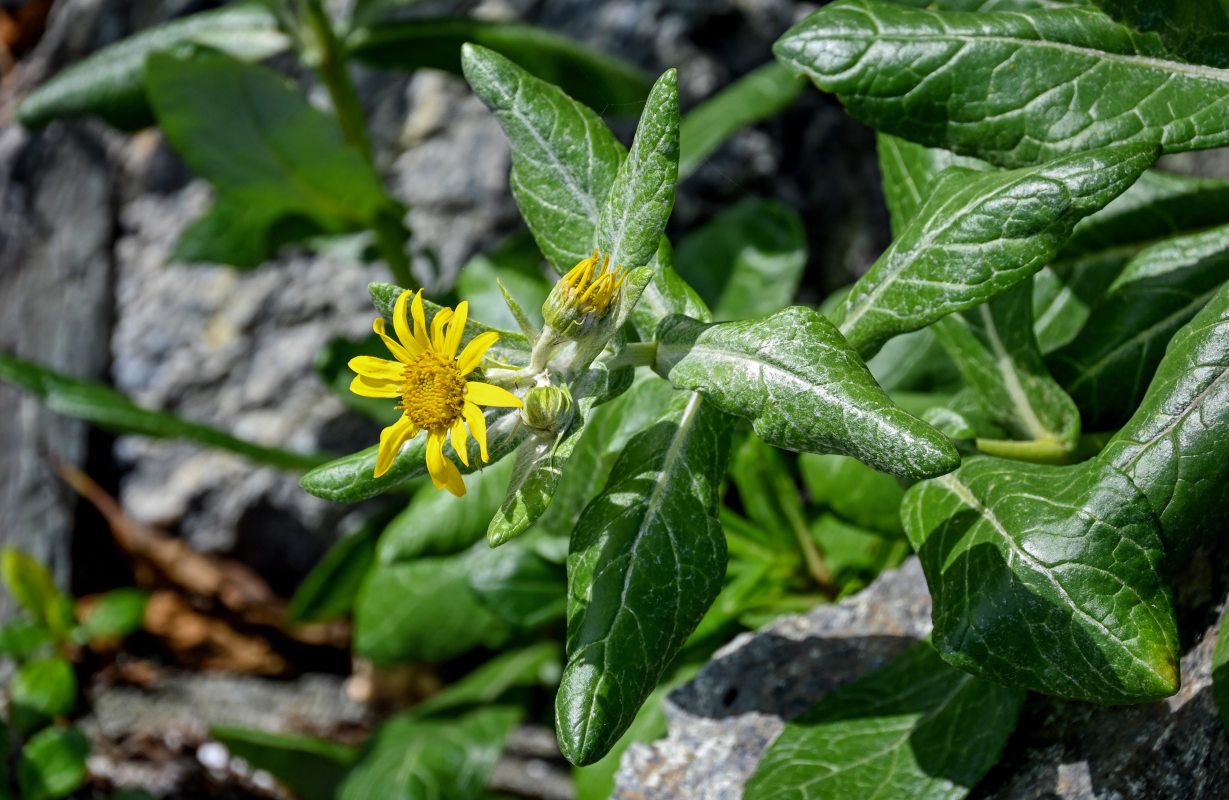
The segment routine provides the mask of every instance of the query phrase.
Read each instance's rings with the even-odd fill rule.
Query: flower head
[[[543,307],[545,321],[563,336],[574,339],[592,332],[609,313],[627,272],[621,268],[609,269],[609,253],[600,258],[599,251],[595,249],[592,256],[581,261],[562,278],[556,284]]]
[[[400,419],[382,431],[374,476],[379,477],[389,470],[402,445],[423,430],[427,431],[426,456],[428,471],[436,488],[447,488],[453,495],[462,496],[466,490],[457,466],[443,453],[444,440],[449,439],[457,456],[468,467],[467,432],[477,441],[483,462],[489,461],[485,419],[479,406],[522,407],[522,401],[507,390],[487,383],[465,380],[479,365],[485,352],[499,339],[498,333],[488,331],[475,336],[457,356],[469,307],[463,300],[455,310],[444,307],[433,317],[429,336],[420,293],[403,292],[397,299],[393,315],[396,340],[386,334],[384,320],[378,317],[372,325],[396,361],[363,355],[350,360],[349,367],[357,374],[349,388],[355,393],[366,397],[399,398]],[[411,329],[406,305],[411,305],[413,325]]]

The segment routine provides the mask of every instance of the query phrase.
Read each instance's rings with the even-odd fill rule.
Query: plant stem
[[[657,342],[633,342],[626,345],[622,351],[603,362],[611,369],[626,367],[652,366],[656,363],[657,347]]]

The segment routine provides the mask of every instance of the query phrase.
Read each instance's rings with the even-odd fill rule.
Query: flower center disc
[[[401,388],[402,402],[399,406],[414,425],[422,429],[431,430],[451,427],[462,413],[466,383],[455,362],[441,357],[431,350],[424,350],[413,362],[405,366]]]

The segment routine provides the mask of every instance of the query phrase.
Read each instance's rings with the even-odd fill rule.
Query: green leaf
[[[1003,688],[960,671],[944,663],[929,642],[922,642],[880,669],[825,696],[820,702],[786,725],[782,733],[766,750],[744,791],[745,800],[833,800],[871,796],[885,800],[960,800],[995,764],[1014,728],[1026,694],[1022,691]]]
[[[259,61],[287,50],[290,44],[289,39],[279,31],[275,16],[259,3],[240,3],[225,8],[193,15],[142,31],[102,49],[60,72],[26,97],[18,107],[17,120],[28,127],[39,127],[55,119],[94,115],[123,130],[135,130],[152,124],[154,120],[145,92],[145,65],[148,54],[170,50],[184,44],[198,44],[217,48],[246,61]]]
[[[656,370],[677,386],[701,392],[720,410],[750,419],[757,435],[769,444],[793,450],[851,455],[880,471],[917,479],[949,472],[959,464],[959,457],[947,437],[896,407],[875,382],[866,367],[831,323],[812,309],[793,306],[763,320],[708,325],[680,316],[668,318],[660,327]]]
[[[82,621],[84,631],[90,640],[97,638],[123,638],[141,629],[149,593],[138,588],[122,588],[105,593],[89,609]]]
[[[566,574],[562,566],[552,563],[533,551],[529,545],[522,541],[480,557],[469,575],[469,586],[482,602],[497,616],[518,627],[533,629],[557,619],[563,619],[566,613],[567,589]]]
[[[666,415],[630,440],[613,469],[605,490],[584,510],[573,533],[568,560],[568,657],[556,703],[556,728],[562,752],[573,764],[584,765],[598,760],[616,743],[720,590],[726,562],[725,542],[716,515],[719,485],[725,468],[728,420],[695,394],[677,397]]]
[[[1225,635],[1224,617],[1223,616],[1217,634],[1217,639],[1212,659],[1213,696],[1220,713],[1222,725],[1229,735],[1229,635]]]
[[[920,557],[934,601],[934,644],[947,662],[997,683],[1103,704],[1140,702],[1173,694],[1179,686],[1176,624],[1168,587],[1161,577],[1162,547],[1159,525],[1146,497],[1120,471],[1096,461],[1069,467],[1052,467],[988,458],[969,460],[957,472],[914,486],[906,495],[902,515],[909,538]]]
[[[676,69],[669,69],[657,80],[646,102],[631,149],[619,169],[601,210],[593,244],[602,254],[609,254],[610,263],[629,270],[649,264],[657,252],[674,203],[678,177],[679,139],[679,106]]]
[[[465,550],[481,539],[492,516],[498,511],[506,493],[513,470],[513,459],[506,459],[465,476],[467,492],[460,498],[426,483],[414,493],[409,504],[389,523],[380,537],[377,557],[380,564],[410,561],[420,556],[451,555]]]
[[[1222,0],[1096,0],[1097,4],[1115,19],[1140,30],[1157,32],[1167,48],[1187,61],[1219,67],[1229,67],[1229,6]]]
[[[254,268],[275,256],[283,245],[308,239],[326,232],[321,225],[300,214],[285,212],[276,205],[251,206],[223,196],[181,234],[170,257],[171,262],[189,264],[222,264],[244,269]]]
[[[381,726],[365,750],[360,761],[340,787],[337,800],[478,800],[482,795],[488,775],[498,759],[505,740],[523,713],[518,709],[495,706],[476,710],[456,719],[421,719],[412,712],[393,717]]]
[[[789,106],[803,91],[806,84],[784,67],[773,61],[750,72],[696,106],[682,118],[680,125],[680,143],[679,180],[688,177],[722,144],[735,132],[740,129],[775,116]]]
[[[814,503],[827,506],[844,519],[862,527],[888,534],[903,534],[899,508],[905,492],[896,478],[868,468],[855,459],[837,455],[819,455],[804,453],[799,456],[798,462],[801,475]]]
[[[713,311],[713,318],[720,320],[746,319],[769,314],[792,302],[802,277],[807,258],[805,233],[801,219],[793,209],[779,202],[768,200],[747,200],[721,212],[681,241],[676,253],[676,265],[680,275],[692,286]]]
[[[18,662],[28,659],[42,651],[49,650],[54,644],[55,640],[51,632],[43,623],[20,618],[7,621],[0,629],[0,652]]]
[[[1136,34],[1094,9],[1080,8],[970,14],[913,9],[879,0],[843,0],[824,7],[790,29],[773,47],[778,60],[813,79],[820,88],[836,93],[852,115],[885,132],[1014,168],[1086,150],[1127,142],[1161,146],[1166,153],[1229,145],[1229,128],[1222,123],[1229,103],[1229,72],[1179,61],[1153,36]]]
[[[1139,402],[1172,334],[1205,306],[1229,273],[1229,225],[1206,231],[1173,238],[1147,248],[1133,258],[1090,311],[1090,321],[1070,343],[1050,355],[1047,362],[1079,406],[1088,427],[1093,430],[1112,429],[1122,424]]]
[[[824,562],[832,577],[832,582],[844,593],[864,586],[885,570],[899,565],[912,551],[902,536],[885,535],[853,525],[831,513],[823,513],[811,524],[809,534],[822,553]]]
[[[471,43],[501,54],[538,79],[557,86],[576,100],[605,114],[632,115],[639,111],[649,93],[652,82],[648,75],[635,66],[543,28],[506,21],[497,22],[458,17],[417,19],[382,23],[357,29],[346,38],[350,54],[359,61],[381,68],[407,70],[431,68],[462,75],[462,46]]]
[[[488,706],[500,699],[509,691],[520,686],[549,685],[557,682],[560,669],[561,649],[556,642],[547,641],[519,649],[506,651],[492,658],[458,680],[451,682],[446,688],[414,706],[412,712],[414,716],[420,718],[441,714],[470,706]]]
[[[368,521],[357,532],[339,538],[320,561],[297,587],[287,610],[287,620],[293,623],[317,622],[344,617],[352,611],[363,581],[375,562],[377,542],[381,527]]]
[[[22,736],[27,736],[57,717],[67,715],[76,705],[78,683],[72,664],[60,655],[28,661],[20,665],[9,687],[11,703],[11,716],[14,727]]]
[[[469,587],[468,574],[487,545],[480,543],[469,551],[442,557],[427,557],[389,564],[379,564],[368,574],[356,602],[353,647],[355,653],[380,664],[451,659],[479,646],[497,647],[503,644],[509,632],[508,625],[485,608]]]
[[[1040,453],[1048,455],[1047,461],[1063,461],[1074,451],[1081,429],[1080,413],[1072,399],[1051,375],[1043,359],[1034,334],[1031,282],[1026,281],[972,309],[940,319],[934,326],[935,333],[979,399],[992,422],[1006,430],[1035,457]],[[1020,450],[1013,441],[979,441],[978,446],[987,451],[1007,456]]]
[[[954,166],[985,172],[994,170],[992,165],[978,159],[960,156],[948,150],[928,147],[891,135],[880,133],[876,138],[879,165],[885,201],[888,207],[893,235],[898,237],[926,201],[928,185],[944,170]]]
[[[1229,284],[1224,285],[1199,314],[1173,337],[1138,410],[1107,445],[1099,457],[1127,474],[1149,500],[1160,519],[1170,565],[1181,565],[1199,543],[1224,531],[1218,510],[1229,504]]]
[[[217,52],[197,51],[184,53],[153,53],[148,60],[146,85],[161,128],[177,152],[194,171],[213,184],[218,192],[218,204],[189,231],[179,255],[200,253],[201,239],[233,224],[246,238],[256,235],[264,224],[266,243],[236,247],[233,243],[213,245],[212,258],[231,252],[244,256],[245,264],[253,264],[259,247],[320,232],[342,233],[371,227],[392,206],[371,166],[358,151],[346,143],[337,122],[311,105],[276,73]],[[278,235],[273,222],[302,216],[311,224],[293,229],[298,236]]]
[[[983,174],[954,166],[928,186],[929,198],[894,242],[857,283],[832,316],[847,339],[865,358],[874,354],[883,343],[895,335],[924,327],[952,312],[971,308],[1025,280],[1057,253],[1079,219],[1099,209],[1130,186],[1155,159],[1155,151],[1146,146],[1131,145],[1074,155],[1034,167]]]
[[[215,428],[185,420],[171,413],[145,408],[137,405],[112,388],[100,383],[73,378],[5,353],[0,353],[0,380],[16,385],[36,396],[53,412],[68,417],[82,420],[115,433],[128,433],[161,438],[187,438],[203,444],[237,453],[258,462],[289,470],[309,469],[325,460],[321,455],[298,453],[262,446],[236,438]]]
[[[58,639],[62,639],[75,623],[71,598],[60,592],[51,573],[35,559],[15,548],[6,545],[0,553],[0,573],[7,589],[17,602]]]
[[[531,236],[522,234],[508,240],[489,255],[478,255],[471,259],[459,273],[454,289],[456,295],[468,301],[471,314],[498,329],[514,330],[518,328],[518,322],[508,307],[500,288],[501,284],[522,307],[530,322],[538,329],[542,324],[541,307],[552,287],[543,276],[541,266],[542,258]]]
[[[210,736],[224,744],[231,755],[244,760],[253,768],[269,772],[294,793],[299,800],[333,800],[336,790],[358,757],[355,749],[328,740],[306,735],[273,732],[235,726],[216,726],[210,729]]]
[[[511,188],[521,213],[546,259],[562,275],[578,262],[590,256],[601,210],[625,155],[624,148],[592,110],[568,97],[560,88],[534,77],[495,51],[469,44],[462,47],[462,62],[465,76],[473,90],[494,112],[512,147]]]
[[[43,730],[32,737],[22,749],[18,769],[18,779],[23,800],[55,800],[66,797],[84,784],[89,743],[85,736],[74,728],[63,729],[51,727]]]

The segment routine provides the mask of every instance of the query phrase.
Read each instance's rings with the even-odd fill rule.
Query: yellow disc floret
[[[424,350],[412,363],[405,365],[400,389],[402,402],[397,406],[413,424],[420,428],[429,430],[441,427],[450,427],[462,416],[466,382],[455,361],[443,358],[432,350]]]

